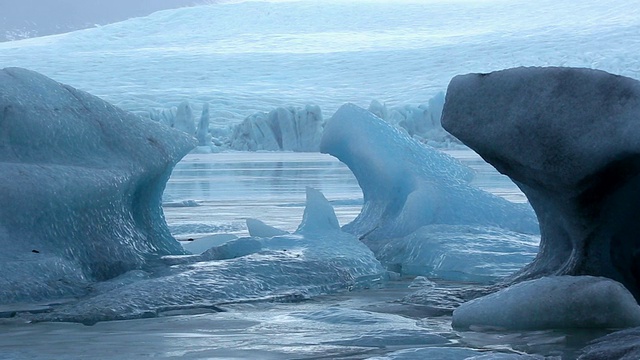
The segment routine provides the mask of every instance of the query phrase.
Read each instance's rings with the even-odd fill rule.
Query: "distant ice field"
[[[509,67],[554,65],[596,68],[640,79],[640,63],[637,51],[640,46],[640,8],[635,0],[587,1],[522,0],[444,1],[329,1],[249,2],[218,4],[158,12],[146,17],[72,33],[0,44],[0,67],[17,66],[33,69],[60,81],[90,92],[128,110],[146,110],[152,107],[176,106],[182,100],[190,100],[197,111],[202,102],[211,102],[213,121],[237,121],[257,111],[267,111],[277,106],[313,103],[321,106],[327,117],[346,101],[366,107],[373,98],[391,106],[423,103],[446,87],[452,76],[462,73],[490,71]]]

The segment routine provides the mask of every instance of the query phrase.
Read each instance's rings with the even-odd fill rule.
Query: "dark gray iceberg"
[[[444,128],[481,155],[484,159],[513,180],[527,196],[539,220],[541,235],[540,251],[535,260],[515,276],[514,282],[549,275],[591,275],[608,277],[625,285],[636,299],[640,301],[640,82],[598,70],[567,68],[517,68],[486,74],[471,74],[454,77],[448,88],[442,121]]]
[[[0,248],[0,304],[21,301],[32,301],[82,294],[87,282],[112,278],[129,270],[143,267],[151,260],[167,254],[180,254],[184,251],[171,235],[165,223],[161,205],[161,195],[173,167],[196,143],[192,137],[121,110],[89,94],[56,82],[40,74],[20,68],[8,68],[0,71]]]

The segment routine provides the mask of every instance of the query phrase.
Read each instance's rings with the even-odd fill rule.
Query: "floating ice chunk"
[[[379,259],[389,270],[406,275],[421,275],[434,278],[457,281],[492,282],[513,274],[535,258],[538,250],[539,236],[524,234],[493,227],[465,226],[461,225],[429,225],[421,228],[406,237],[386,240],[378,247],[375,241],[368,243]]]
[[[303,216],[303,219],[296,232],[299,233],[307,233],[333,231],[340,231],[340,226],[334,210],[332,206],[321,192],[310,187],[306,187],[306,205]]]
[[[168,254],[180,254],[185,252],[170,234],[163,217],[161,199],[165,184],[175,163],[195,145],[191,137],[119,109],[89,94],[61,84],[34,72],[17,68],[8,68],[0,71],[0,204],[0,249],[0,303],[34,300],[73,295],[85,291],[85,281],[109,279],[132,269],[143,267],[147,261]]]
[[[454,77],[448,88],[443,118],[444,127],[476,151],[501,172],[511,177],[527,196],[540,221],[541,237],[540,251],[536,259],[524,269],[519,279],[535,278],[545,275],[592,275],[609,277],[623,284],[640,300],[640,198],[640,82],[598,70],[567,68],[517,68],[486,74],[472,74]]]
[[[219,246],[225,243],[238,238],[238,237],[232,234],[217,234],[213,235],[207,236],[201,238],[188,241],[182,241],[180,242],[185,250],[193,254],[200,254],[206,251],[215,246]]]
[[[202,260],[219,260],[232,259],[256,253],[262,249],[262,245],[261,241],[251,238],[240,238],[228,241],[221,245],[213,247],[202,254]]]
[[[349,167],[356,177],[364,195],[364,204],[361,212],[354,221],[344,226],[344,230],[368,241],[384,238],[396,238],[406,236],[424,225],[435,224],[460,224],[494,226],[525,233],[536,233],[538,229],[535,216],[527,205],[515,204],[469,185],[473,173],[469,168],[447,155],[418,143],[368,111],[351,104],[341,107],[327,123],[320,146],[321,152],[335,156]]]
[[[553,276],[522,282],[486,296],[464,303],[453,312],[452,327],[459,329],[468,329],[472,327],[483,327],[516,330],[531,330],[561,328],[622,328],[640,325],[640,309],[631,293],[621,284],[607,278],[587,276]]]
[[[282,235],[288,234],[286,231],[270,226],[259,220],[251,218],[247,218],[246,221],[247,228],[250,236],[255,237],[260,237],[265,238]]]
[[[184,201],[168,202],[163,202],[162,205],[164,207],[195,207],[200,206],[197,201],[193,200],[182,200]]]

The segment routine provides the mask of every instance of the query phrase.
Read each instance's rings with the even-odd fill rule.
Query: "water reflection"
[[[257,218],[271,225],[293,232],[300,222],[304,208],[305,188],[309,186],[322,191],[333,204],[340,223],[344,224],[354,219],[360,211],[362,200],[362,193],[356,179],[347,167],[332,156],[316,153],[261,152],[255,153],[241,152],[228,152],[216,154],[189,154],[176,166],[166,188],[164,202],[174,205],[191,199],[200,206],[195,207],[165,206],[165,215],[176,237],[180,238],[205,235],[220,231],[246,235],[244,220],[248,218]],[[508,178],[498,173],[471,150],[449,150],[448,153],[474,169],[477,173],[473,183],[479,187],[515,202],[525,202],[526,198]]]

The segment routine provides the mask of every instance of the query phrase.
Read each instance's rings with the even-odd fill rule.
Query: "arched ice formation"
[[[18,68],[0,69],[0,249],[0,304],[78,296],[87,291],[89,281],[110,279],[129,270],[141,268],[149,261],[168,254],[180,254],[184,251],[171,235],[165,222],[161,204],[161,196],[174,164],[195,146],[195,138],[121,110],[92,95],[55,81],[35,72]]]
[[[548,275],[586,275],[605,276],[623,283],[638,300],[640,296],[640,81],[595,70],[571,68],[517,68],[485,74],[471,74],[454,77],[448,88],[442,121],[444,128],[480,154],[483,158],[512,179],[527,196],[539,219],[541,234],[540,250],[536,259],[516,276],[516,281]]]

